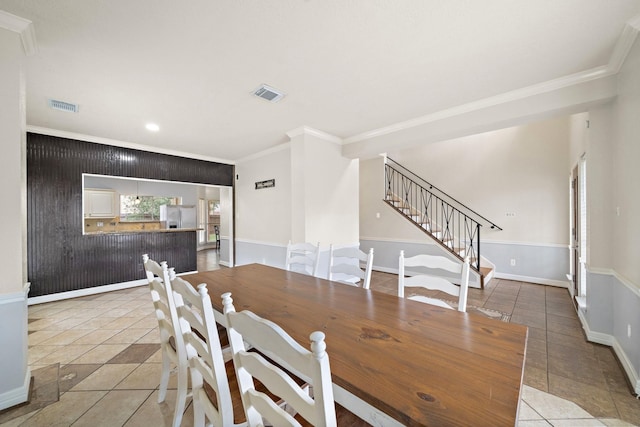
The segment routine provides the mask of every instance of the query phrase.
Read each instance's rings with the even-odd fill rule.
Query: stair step
[[[480,285],[484,290],[484,288],[489,282],[493,277],[494,270],[492,268],[488,267],[480,267]]]

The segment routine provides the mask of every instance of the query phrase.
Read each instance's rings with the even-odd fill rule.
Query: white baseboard
[[[375,266],[376,265],[372,266],[372,270],[386,273],[395,274],[397,275],[399,271],[397,268],[390,268]]]
[[[587,337],[588,341],[612,347],[628,378],[634,389],[635,395],[640,395],[640,378],[633,365],[620,345],[617,339],[613,336],[608,334],[591,331],[585,317],[581,310],[578,310],[578,315]]]
[[[147,279],[140,279],[137,280],[88,288],[40,296],[28,298],[28,305],[38,304],[55,301],[91,295],[113,291],[131,288],[145,285],[149,285]]]
[[[30,369],[27,367],[24,380],[22,386],[12,390],[0,394],[0,411],[11,407],[17,405],[21,404],[27,401],[29,397],[29,390],[30,386],[31,374]]]
[[[613,348],[625,371],[631,383],[634,387],[634,391],[636,395],[640,395],[640,378],[638,375],[631,362],[615,337],[613,337]]]
[[[106,285],[77,290],[58,293],[35,297],[28,298],[28,305],[32,305],[85,296],[132,288],[142,286],[148,285],[147,279],[140,279],[137,280]],[[189,271],[187,272],[179,273],[178,276],[196,273],[198,271]]]
[[[225,261],[219,261],[218,264],[226,267],[232,267],[232,266],[229,262]]]
[[[578,309],[578,316],[580,320],[588,341],[593,342],[600,344],[609,346],[613,346],[614,342],[614,337],[608,334],[592,331],[591,331],[582,311]]]
[[[194,271],[190,271],[176,274],[176,276],[180,276],[192,274],[198,273],[198,271],[196,270]]]
[[[205,250],[213,249],[217,249],[217,245],[214,243],[208,243],[210,244],[199,245],[196,250],[197,250],[197,252]]]
[[[551,286],[566,288],[568,289],[570,286],[569,282],[528,276],[524,276],[495,272],[494,278],[499,279],[518,281]]]
[[[147,279],[140,279],[137,280],[88,288],[78,290],[63,292],[41,296],[28,298],[28,305],[32,305],[62,300],[97,294],[143,286],[149,285]],[[189,271],[187,272],[179,273],[178,276],[197,273],[197,271]]]

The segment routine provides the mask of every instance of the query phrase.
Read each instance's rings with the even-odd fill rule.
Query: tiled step
[[[494,273],[494,272],[493,268],[487,267],[480,267],[480,274],[481,288],[484,288],[489,282],[493,277]]]

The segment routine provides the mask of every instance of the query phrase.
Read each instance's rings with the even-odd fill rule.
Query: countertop
[[[138,230],[122,231],[124,230],[116,231],[97,231],[85,232],[84,235],[93,235],[116,234],[123,234],[146,233],[162,233],[185,232],[200,231],[204,229],[200,228],[177,228],[175,229],[156,229],[142,230]]]

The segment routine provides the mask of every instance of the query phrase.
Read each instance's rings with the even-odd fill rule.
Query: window
[[[210,200],[208,201],[209,207],[209,211],[210,215],[220,215],[220,202],[217,200]]]
[[[216,228],[217,226],[219,231],[220,221],[220,200],[208,200],[208,209],[207,224],[208,242],[216,242],[218,237],[216,233]]]
[[[120,195],[120,222],[133,221],[158,221],[160,218],[160,205],[175,205],[180,204],[180,198],[174,197],[150,196],[128,195]]]

